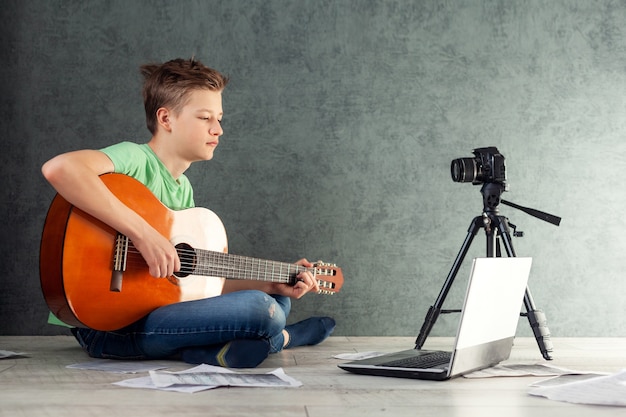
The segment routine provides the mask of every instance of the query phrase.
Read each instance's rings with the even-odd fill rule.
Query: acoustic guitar
[[[106,185],[121,201],[139,214],[175,245],[181,262],[181,270],[168,278],[154,278],[149,274],[147,264],[128,238],[107,225],[72,205],[57,193],[51,204],[45,221],[40,248],[40,277],[43,294],[49,308],[62,321],[70,325],[101,330],[116,330],[135,322],[158,307],[173,303],[217,296],[221,293],[224,279],[258,280],[290,284],[295,284],[296,275],[308,269],[319,283],[320,293],[331,294],[339,292],[343,283],[342,270],[334,265],[318,262],[312,268],[286,263],[228,254],[226,233],[220,218],[210,210],[198,207],[177,211],[168,209],[139,181],[123,174],[106,174],[100,177]]]

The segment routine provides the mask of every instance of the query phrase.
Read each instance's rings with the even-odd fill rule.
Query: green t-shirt
[[[101,149],[112,161],[116,172],[130,176],[147,186],[162,203],[172,210],[179,210],[194,207],[193,190],[187,177],[183,174],[175,180],[165,166],[147,144],[138,144],[130,142],[123,142]]]
[[[130,142],[120,142],[120,143],[101,149],[113,162],[115,172],[128,175],[143,183],[164,205],[173,210],[179,210],[194,207],[193,190],[187,177],[183,174],[176,180],[147,144],[138,144]],[[47,323],[68,326],[50,312]]]

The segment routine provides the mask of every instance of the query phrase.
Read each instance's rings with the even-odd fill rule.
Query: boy
[[[72,204],[107,224],[129,238],[146,261],[150,274],[155,277],[168,277],[181,268],[180,259],[172,243],[114,195],[98,177],[102,174],[114,172],[132,176],[148,187],[161,202],[173,210],[194,207],[193,190],[184,173],[194,161],[211,160],[222,133],[222,92],[228,82],[227,77],[195,60],[176,59],[165,63],[144,65],[140,68],[144,79],[143,94],[147,126],[153,137],[145,145],[124,142],[99,150],[81,150],[58,155],[42,165],[42,173],[60,195]],[[298,299],[310,291],[319,291],[318,283],[309,271],[298,274],[296,285],[257,281],[225,280],[221,295],[215,297],[176,303],[160,307],[136,322],[120,330],[106,332],[80,328],[72,330],[80,344],[92,357],[128,359],[153,359],[177,357],[189,363],[202,363],[230,367],[256,367],[271,353],[287,348],[320,343],[333,331],[336,322],[330,317],[314,317],[285,327],[291,304],[290,298]],[[305,258],[296,263],[306,267],[313,266]]]

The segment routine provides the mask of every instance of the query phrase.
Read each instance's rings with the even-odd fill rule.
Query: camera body
[[[473,150],[475,157],[460,158],[452,160],[451,165],[451,174],[453,182],[470,182],[474,185],[485,183],[496,183],[504,185],[506,180],[505,159],[496,147],[484,147],[482,148],[477,148]]]

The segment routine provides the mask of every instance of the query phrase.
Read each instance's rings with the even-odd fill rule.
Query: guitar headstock
[[[317,261],[314,265],[314,275],[318,282],[320,289],[317,294],[327,294],[331,295],[339,292],[343,284],[343,275],[341,269],[334,264],[325,263],[321,261]]]

